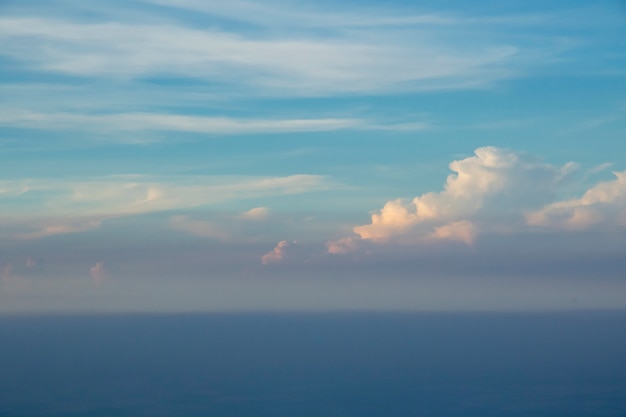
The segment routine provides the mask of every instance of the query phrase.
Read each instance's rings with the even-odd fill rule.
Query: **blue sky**
[[[625,258],[626,192],[626,8],[622,2],[404,2],[334,2],[155,0],[133,1],[10,1],[0,2],[0,311],[340,309],[512,309],[623,308]]]

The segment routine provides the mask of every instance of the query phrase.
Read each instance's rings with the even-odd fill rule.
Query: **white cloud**
[[[257,207],[249,210],[243,213],[242,213],[241,217],[245,219],[252,220],[261,220],[265,219],[269,216],[270,212],[270,209],[266,207]]]
[[[92,115],[75,113],[38,113],[27,111],[17,111],[13,109],[5,109],[0,116],[0,125],[32,129],[85,130],[97,132],[142,131],[172,131],[230,135],[257,133],[309,132],[339,130],[340,129],[366,127],[365,121],[354,119],[238,119],[223,117],[192,116],[173,114],[147,113],[129,113]],[[378,128],[395,129],[394,125],[375,127]],[[411,130],[415,130],[421,127],[416,124]]]
[[[614,164],[610,162],[605,162],[594,167],[587,172],[590,174],[596,174],[607,170],[611,168]]]
[[[580,230],[595,226],[604,226],[613,227],[626,225],[626,171],[614,173],[616,180],[602,182],[587,190],[581,198],[557,202],[547,205],[541,209],[528,214],[527,220],[530,225],[550,228]]]
[[[449,166],[453,174],[448,175],[443,192],[430,192],[414,198],[411,202],[400,199],[387,202],[383,208],[372,215],[370,224],[355,227],[354,232],[362,239],[382,242],[392,239],[400,239],[410,243],[416,239],[430,238],[451,239],[471,243],[479,229],[498,226],[488,214],[495,214],[499,217],[521,217],[524,209],[541,206],[552,197],[556,185],[576,167],[572,164],[557,167],[539,162],[525,154],[494,147],[476,148],[474,156],[452,162]]]
[[[124,79],[146,76],[164,75],[208,80],[237,89],[247,89],[248,93],[302,95],[331,95],[351,93],[464,88],[473,88],[515,76],[524,66],[526,52],[513,45],[495,42],[486,42],[484,37],[466,34],[462,40],[449,40],[449,32],[435,34],[414,28],[407,34],[396,34],[372,27],[362,32],[347,31],[322,37],[314,33],[294,35],[292,31],[277,34],[271,31],[251,34],[225,32],[214,27],[204,30],[172,24],[121,23],[80,23],[33,17],[5,17],[0,20],[0,35],[5,41],[0,44],[0,55],[22,62],[29,68],[70,75]]]
[[[265,254],[261,258],[261,262],[265,265],[275,263],[280,263],[286,260],[287,257],[296,249],[298,245],[298,241],[289,241],[283,240],[278,243],[273,250]]]

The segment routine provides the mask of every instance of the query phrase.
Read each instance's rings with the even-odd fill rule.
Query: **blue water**
[[[0,317],[0,416],[86,416],[343,417],[513,416],[526,417],[626,416],[626,313],[593,313],[505,314],[256,314],[69,316],[24,316]]]

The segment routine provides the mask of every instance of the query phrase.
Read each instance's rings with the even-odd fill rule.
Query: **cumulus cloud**
[[[360,239],[381,242],[392,240],[407,243],[414,243],[431,239],[457,240],[470,244],[481,230],[507,226],[497,224],[496,218],[517,221],[523,220],[523,211],[530,208],[537,208],[552,198],[556,186],[561,182],[577,167],[571,163],[559,167],[546,164],[522,153],[495,147],[482,147],[475,150],[474,156],[451,162],[448,166],[453,173],[447,177],[443,191],[426,193],[409,201],[398,199],[387,202],[382,209],[372,214],[371,223],[355,227],[354,232]],[[350,239],[328,243],[329,252],[338,254]]]
[[[291,252],[293,252],[296,247],[297,249],[298,241],[291,241],[283,240],[278,243],[273,250],[265,254],[261,258],[261,260],[264,265],[275,263],[279,263],[285,261]]]
[[[529,225],[568,230],[579,230],[588,228],[592,226],[626,226],[626,171],[622,172],[614,172],[615,180],[599,183],[586,191],[581,198],[557,202],[548,205],[527,215]]]

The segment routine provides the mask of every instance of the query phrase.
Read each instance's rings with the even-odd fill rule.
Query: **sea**
[[[108,314],[0,315],[0,417],[70,416],[289,417],[626,417],[626,311],[515,313],[379,313],[353,312],[309,313]]]

